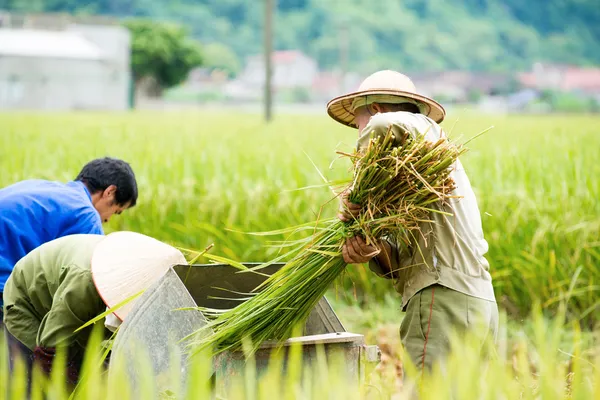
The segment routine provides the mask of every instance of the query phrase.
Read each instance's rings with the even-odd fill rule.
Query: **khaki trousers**
[[[400,329],[401,340],[406,352],[415,366],[421,371],[426,369],[430,370],[436,362],[443,362],[450,352],[452,332],[463,334],[469,332],[474,335],[469,343],[482,349],[488,340],[492,340],[494,344],[497,338],[499,314],[496,303],[466,295],[440,285],[432,285],[422,290],[410,299]]]

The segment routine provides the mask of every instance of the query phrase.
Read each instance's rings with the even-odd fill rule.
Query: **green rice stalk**
[[[294,329],[304,323],[312,310],[331,285],[345,270],[346,264],[341,255],[341,249],[347,238],[357,235],[364,237],[368,244],[373,244],[383,237],[394,238],[401,244],[408,246],[420,232],[420,225],[425,221],[429,221],[431,212],[442,212],[434,206],[450,199],[455,186],[450,174],[452,165],[465,150],[444,138],[434,143],[426,141],[423,134],[413,138],[406,132],[402,132],[400,138],[396,138],[391,129],[384,135],[370,139],[367,148],[351,153],[339,153],[351,161],[353,176],[352,182],[344,188],[349,191],[349,200],[362,206],[360,216],[352,221],[345,223],[336,218],[325,220],[312,224],[313,236],[292,243],[297,247],[277,259],[292,257],[281,269],[272,275],[240,304],[230,310],[200,309],[209,319],[208,324],[193,335],[197,338],[192,343],[192,352],[198,352],[211,347],[215,354],[227,350],[240,350],[243,342],[250,341],[249,351],[254,353],[265,340],[282,341],[290,337]],[[307,228],[306,224],[300,227],[285,229],[289,232]],[[268,262],[252,270],[272,264]],[[239,271],[246,274],[253,271]]]

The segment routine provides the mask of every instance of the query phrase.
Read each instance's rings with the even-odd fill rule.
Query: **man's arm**
[[[369,266],[370,270],[379,276],[387,279],[391,279],[395,277],[395,272],[398,268],[398,253],[395,246],[390,243],[386,240],[380,240],[380,253],[369,261]]]
[[[386,135],[391,128],[396,140],[396,145],[401,145],[400,141],[406,132],[413,137],[423,133],[428,141],[436,141],[444,135],[442,129],[435,122],[423,115],[406,112],[393,112],[389,113],[378,113],[372,117],[359,138],[357,145],[358,150],[368,147],[369,139]],[[378,275],[387,278],[393,278],[399,267],[400,254],[394,245],[385,240],[381,240],[375,245],[368,245],[361,237],[355,237],[347,240],[342,249],[344,260],[348,263],[356,264],[369,262],[370,269]],[[342,221],[347,222],[358,216],[361,209],[360,205],[353,204],[348,201],[347,192],[340,197],[340,210],[337,215]]]
[[[399,255],[395,246],[386,240],[378,240],[378,242],[370,245],[360,236],[348,238],[342,248],[342,255],[345,261],[350,264],[360,264],[369,262],[369,267],[373,272],[382,277],[390,279],[394,277],[394,273],[397,269],[399,264]],[[340,206],[337,217],[345,223],[359,216],[361,208],[359,205],[349,202],[347,191],[340,196]]]
[[[43,319],[37,337],[37,345],[45,347],[56,347],[62,344],[76,344],[83,347],[87,344],[87,335],[73,332],[82,325],[92,319],[97,315],[98,308],[102,301],[98,294],[92,279],[90,271],[76,266],[63,266],[61,273],[62,277],[61,282],[54,296],[50,310]]]
[[[90,272],[84,269],[73,266],[64,266],[61,271],[62,280],[54,296],[51,308],[42,321],[37,335],[36,346],[34,353],[36,358],[46,365],[45,372],[50,373],[51,369],[51,360],[56,353],[57,348],[62,346],[69,349],[69,374],[71,379],[76,379],[78,372],[78,361],[83,357],[92,326],[76,333],[76,329],[95,317],[103,304],[94,286]]]

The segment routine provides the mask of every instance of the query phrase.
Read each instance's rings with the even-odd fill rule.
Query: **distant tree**
[[[204,62],[204,66],[212,70],[217,70],[224,71],[229,77],[235,76],[240,70],[241,66],[238,56],[227,46],[220,43],[211,43],[203,46]]]
[[[5,0],[0,2],[0,10],[4,9],[9,11],[20,12],[39,12],[44,10],[45,5],[43,0]]]
[[[591,98],[590,100],[590,104],[589,109],[590,107],[590,112],[595,113],[600,113],[600,99],[595,98]]]
[[[309,4],[309,0],[280,0],[277,2],[277,6],[279,10],[286,11],[302,9],[306,9]]]
[[[332,1],[312,0],[277,0],[274,42],[275,49],[298,49],[315,58],[322,69],[339,69],[341,60],[348,60],[347,67],[364,75],[381,68],[400,69],[406,73],[458,69],[477,71],[511,72],[527,70],[536,61],[585,65],[600,65],[600,13],[599,0],[394,0],[365,3],[357,0]],[[262,52],[262,25],[264,9],[259,3],[243,0],[0,0],[0,9],[17,12],[64,12],[77,15],[106,15],[116,17],[137,17],[172,20],[189,27],[192,35],[205,43],[221,43],[231,49],[240,60]]]
[[[476,88],[473,88],[468,91],[467,96],[467,101],[472,104],[478,104],[481,100],[483,96],[483,95],[482,91]]]
[[[132,47],[131,64],[134,80],[137,88],[140,83],[148,80],[154,83],[151,94],[158,96],[162,94],[163,90],[179,84],[186,79],[190,70],[203,64],[203,56],[199,43],[189,37],[187,29],[178,25],[158,22],[141,19],[125,20],[125,26],[130,30],[132,37]]]
[[[523,89],[523,87],[519,80],[512,76],[508,81],[501,85],[497,85],[491,89],[490,94],[497,96],[506,96],[514,93],[519,91]]]

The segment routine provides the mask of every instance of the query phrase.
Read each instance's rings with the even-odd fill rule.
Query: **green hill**
[[[322,68],[331,69],[339,65],[346,45],[350,69],[365,73],[381,67],[412,71],[451,69],[506,71],[528,69],[535,60],[585,65],[600,64],[600,7],[597,0],[384,0],[370,2],[355,0],[278,0],[275,24],[275,44],[278,49],[300,49],[316,58]],[[120,16],[143,16],[166,20],[174,20],[188,25],[195,36],[205,43],[218,42],[226,44],[240,57],[260,52],[262,44],[263,1],[242,0],[78,0],[0,0],[0,9],[31,12],[63,12]]]

